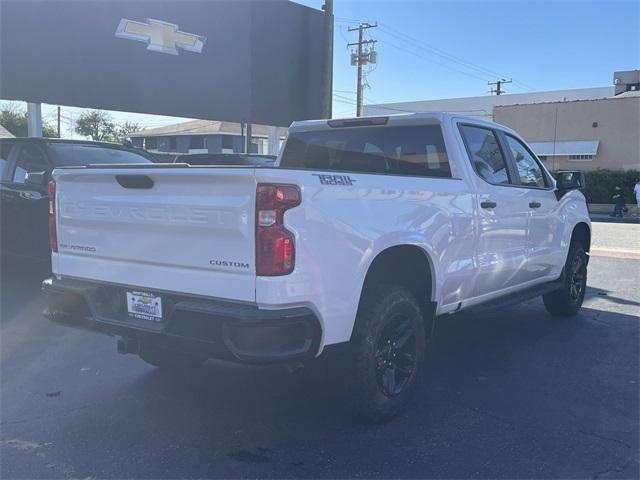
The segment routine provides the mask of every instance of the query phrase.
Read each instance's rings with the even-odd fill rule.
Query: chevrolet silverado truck
[[[92,166],[55,169],[49,189],[53,276],[42,284],[48,295],[47,317],[54,321],[118,336],[118,352],[136,354],[152,365],[168,369],[198,366],[210,357],[254,364],[305,362],[340,344],[345,356],[342,366],[349,376],[348,392],[361,414],[373,420],[386,420],[401,410],[422,374],[434,320],[470,308],[502,305],[541,296],[551,316],[575,316],[585,295],[591,228],[584,196],[577,190],[585,183],[581,172],[560,172],[556,181],[516,132],[492,122],[445,113],[419,113],[349,119],[294,122],[274,167],[224,167],[152,164],[148,165]]]

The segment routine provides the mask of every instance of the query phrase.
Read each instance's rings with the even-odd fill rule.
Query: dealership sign
[[[321,11],[283,0],[228,0],[206,1],[178,0],[147,1],[66,0],[45,2],[4,0],[0,20],[0,98],[102,109],[283,126],[287,126],[294,120],[313,118],[321,116],[323,22],[325,17]]]
[[[177,25],[158,20],[148,19],[148,24],[127,19],[122,19],[118,25],[115,35],[116,37],[138,41],[146,43],[148,50],[176,55],[178,54],[178,48],[197,53],[201,53],[207,37],[179,31]]]

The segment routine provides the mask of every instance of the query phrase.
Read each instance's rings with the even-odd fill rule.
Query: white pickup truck
[[[328,346],[349,342],[346,366],[351,373],[349,390],[363,415],[379,420],[389,418],[401,409],[422,373],[424,356],[435,318],[480,305],[502,305],[542,295],[551,315],[574,316],[584,298],[591,229],[579,172],[561,172],[556,182],[516,132],[492,122],[443,113],[421,113],[383,117],[294,122],[275,167],[204,167],[173,164],[94,166],[55,169],[49,189],[53,277],[43,283],[50,300],[46,315],[54,321],[119,336],[118,352],[136,354],[158,367],[195,366],[212,357],[250,363],[299,362],[319,356]]]

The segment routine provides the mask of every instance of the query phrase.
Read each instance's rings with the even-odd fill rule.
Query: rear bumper
[[[295,361],[315,356],[319,350],[321,333],[319,321],[312,310],[304,307],[275,310],[266,310],[250,305],[193,297],[167,292],[157,292],[162,298],[164,319],[161,323],[129,318],[126,312],[125,291],[140,290],[136,287],[129,287],[69,279],[49,278],[43,282],[43,289],[48,299],[48,308],[44,311],[46,318],[63,325],[120,336],[136,343],[147,343],[174,350],[203,354],[209,357],[255,364]]]

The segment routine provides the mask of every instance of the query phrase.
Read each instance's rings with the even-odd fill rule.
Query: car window
[[[402,175],[451,178],[451,171],[440,125],[422,125],[422,126],[372,127],[352,127],[336,129],[290,133],[281,160],[281,167],[307,168],[311,169],[371,173],[382,173]]]
[[[475,170],[483,179],[492,184],[508,184],[510,183],[506,160],[498,143],[495,133],[490,129],[482,127],[465,125],[461,125],[460,128],[470,159]]]
[[[142,154],[129,150],[117,148],[111,148],[97,145],[85,144],[59,143],[52,142],[50,146],[56,155],[56,166],[80,166],[94,164],[121,164],[144,163],[152,163],[151,160]]]
[[[0,181],[3,177],[3,174],[8,162],[9,157],[15,142],[2,142],[0,145]]]
[[[49,168],[44,152],[37,146],[30,144],[23,144],[20,148],[12,181],[15,183],[25,183],[26,174],[30,172],[48,172]]]
[[[507,142],[516,166],[521,185],[528,186],[539,187],[546,188],[545,177],[541,167],[533,156],[521,141],[510,135],[506,134]]]

